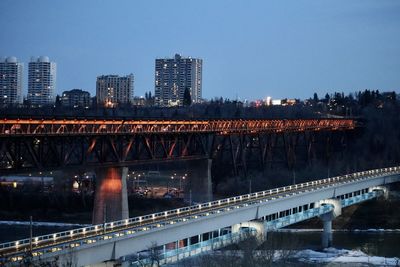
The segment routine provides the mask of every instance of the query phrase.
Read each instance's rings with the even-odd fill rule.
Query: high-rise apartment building
[[[68,91],[64,91],[61,96],[61,102],[62,106],[75,108],[80,107],[89,108],[91,105],[91,100],[90,93],[86,91],[84,91],[80,89],[73,89]]]
[[[202,95],[202,59],[197,59],[189,57],[185,58],[178,54],[176,54],[174,58],[160,59],[155,59],[155,104],[159,106],[173,106],[177,105],[179,106],[183,105],[184,93],[187,87],[191,95],[192,103],[197,103],[201,101]]]
[[[32,106],[41,106],[55,103],[54,102],[54,96],[56,85],[56,63],[50,62],[49,58],[45,56],[42,56],[38,58],[32,58],[29,64],[28,79],[28,100]]]
[[[134,74],[130,74],[125,76],[111,75],[103,75],[97,77],[96,88],[96,94],[97,104],[101,106],[108,107],[115,107],[121,104],[127,104],[132,103],[134,91]]]
[[[3,60],[0,60],[0,106],[7,106],[19,104],[22,102],[22,92],[23,70],[23,63],[18,62],[17,58],[13,57],[9,57]]]

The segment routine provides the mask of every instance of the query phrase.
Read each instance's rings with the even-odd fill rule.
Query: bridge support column
[[[332,205],[334,208],[331,212],[321,215],[320,218],[323,222],[322,244],[322,247],[325,248],[330,247],[332,244],[333,239],[332,232],[332,222],[334,218],[341,215],[342,209],[341,201],[337,199],[326,199],[316,203],[316,207],[322,206],[325,205]]]
[[[211,174],[212,166],[212,159],[208,159],[207,162],[207,201],[211,201],[213,200],[212,187],[212,172]]]
[[[376,187],[372,187],[368,189],[369,192],[376,191],[383,191],[383,195],[386,201],[389,197],[389,191],[388,187],[384,186],[374,186]]]
[[[129,212],[128,201],[127,182],[128,167],[123,167],[122,169],[121,184],[122,182],[121,197],[122,215],[122,219],[129,219]]]
[[[322,247],[324,248],[331,247],[332,245],[333,238],[332,231],[332,220],[325,220],[327,221],[323,221],[323,225],[322,242]]]
[[[239,232],[241,228],[251,228],[255,229],[257,234],[256,235],[257,239],[260,241],[264,240],[266,236],[265,228],[263,223],[254,221],[249,221],[251,222],[245,222],[238,224],[232,225],[231,230],[232,233],[237,233]]]
[[[105,262],[89,265],[87,266],[91,267],[113,267],[118,265],[119,263],[116,261],[107,261]]]
[[[185,181],[185,200],[195,202],[207,202],[212,201],[213,197],[212,192],[212,177],[211,175],[212,159],[202,159],[189,161],[186,164],[187,169],[191,169],[187,181]],[[188,193],[191,191],[189,195]]]
[[[96,185],[95,200],[93,210],[93,216],[92,220],[93,224],[97,224],[129,218],[129,214],[127,190],[127,186],[126,179],[128,171],[128,168],[108,167],[110,168],[100,168],[96,169]]]

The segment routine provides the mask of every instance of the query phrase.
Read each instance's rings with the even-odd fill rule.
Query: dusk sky
[[[260,0],[247,1],[209,0],[197,1],[177,0],[163,1],[143,0],[111,1],[79,0],[57,1],[53,0],[39,1],[0,0],[0,24],[1,28],[0,57],[15,56],[25,64],[25,73],[31,56],[47,55],[57,63],[57,94],[75,88],[81,88],[95,94],[96,76],[104,74],[135,75],[135,95],[140,96],[150,89],[154,94],[154,70],[155,58],[173,57],[175,53],[203,59],[203,98],[209,98],[222,96],[228,98],[257,99],[269,96],[276,98],[308,98],[316,91],[321,97],[327,92],[342,91],[346,93],[366,89],[375,89],[400,92],[400,1],[394,0],[321,1],[283,0],[272,1]],[[27,73],[24,79],[24,96],[27,90]]]

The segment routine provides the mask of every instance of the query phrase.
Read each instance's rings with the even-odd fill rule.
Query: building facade
[[[17,105],[22,103],[22,95],[23,67],[23,63],[18,62],[17,58],[13,57],[9,57],[3,60],[0,60],[0,106],[4,106]]]
[[[49,58],[45,56],[42,56],[38,58],[32,58],[29,64],[28,77],[28,100],[32,106],[42,106],[52,104],[55,102],[54,95],[56,88],[56,63],[50,62]]]
[[[134,74],[130,74],[125,76],[111,75],[103,75],[97,77],[96,88],[96,96],[98,106],[111,107],[115,107],[122,104],[131,104],[133,99],[134,91]]]
[[[179,106],[183,105],[184,94],[186,87],[189,90],[192,103],[200,103],[202,96],[202,59],[197,59],[189,57],[185,58],[178,54],[176,54],[174,58],[160,59],[155,59],[155,104],[159,106]]]
[[[61,105],[65,107],[71,107],[75,108],[79,107],[88,108],[91,106],[91,97],[89,92],[81,90],[82,89],[73,89],[68,91],[64,91],[61,96]]]

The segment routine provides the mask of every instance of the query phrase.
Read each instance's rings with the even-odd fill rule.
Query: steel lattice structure
[[[217,157],[223,148],[229,148],[233,165],[236,173],[238,157],[244,165],[246,160],[245,150],[252,151],[257,148],[260,152],[260,163],[264,164],[274,144],[273,139],[282,136],[285,148],[286,160],[290,162],[299,134],[304,133],[308,142],[312,142],[313,133],[322,132],[326,133],[353,130],[356,126],[356,122],[351,119],[325,119],[261,120],[119,120],[100,120],[78,119],[53,120],[45,119],[41,120],[33,119],[0,119],[0,172],[13,172],[25,169],[33,169],[56,168],[77,165],[127,165],[140,161],[206,157],[210,158]]]

